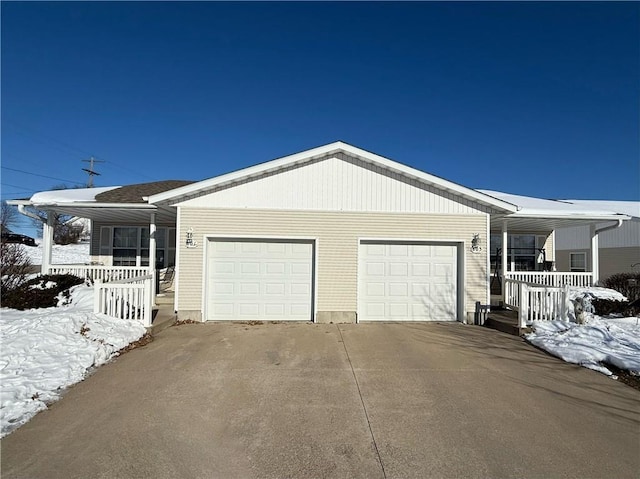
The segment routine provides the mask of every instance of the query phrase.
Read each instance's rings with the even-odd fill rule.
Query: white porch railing
[[[532,284],[559,287],[565,286],[588,287],[593,285],[593,272],[547,272],[525,271],[519,272],[506,272],[506,280],[513,280]]]
[[[152,307],[153,275],[148,274],[138,277],[104,283],[99,279],[94,282],[94,312],[104,314],[122,319],[140,320],[145,327],[151,326],[152,318]]]
[[[518,319],[519,327],[523,328],[534,321],[566,320],[569,309],[571,305],[569,298],[569,285],[565,285],[561,287],[538,285],[510,279],[505,280],[505,305],[511,309],[518,311]]]
[[[124,280],[134,278],[145,275],[151,274],[150,267],[120,266],[86,265],[78,265],[71,264],[67,265],[50,265],[47,272],[49,274],[69,274],[94,281],[99,280],[105,282]]]

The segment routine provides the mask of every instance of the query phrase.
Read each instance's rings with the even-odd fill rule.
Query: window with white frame
[[[150,238],[149,227],[139,226],[102,226],[100,234],[100,256],[112,256],[112,266],[149,266],[149,254]],[[175,262],[175,246],[176,232],[175,228],[158,227],[156,231],[156,260],[158,267],[174,266]]]
[[[586,253],[582,252],[571,252],[570,255],[570,272],[586,272]]]

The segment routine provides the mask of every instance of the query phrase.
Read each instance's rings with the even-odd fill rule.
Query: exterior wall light
[[[476,233],[477,234],[473,234],[473,237],[471,241],[471,251],[474,253],[479,253],[482,251],[482,247],[480,245],[480,234]]]

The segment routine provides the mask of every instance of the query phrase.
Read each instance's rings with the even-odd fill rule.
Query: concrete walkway
[[[478,327],[455,324],[363,324],[359,325],[271,324],[191,324],[172,327],[160,333],[152,344],[126,354],[98,370],[92,377],[72,388],[62,400],[2,441],[2,478],[414,478],[636,478],[640,476],[640,393],[600,374],[561,362],[527,345],[519,338]]]

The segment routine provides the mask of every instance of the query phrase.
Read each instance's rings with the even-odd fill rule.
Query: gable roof
[[[419,181],[440,190],[454,193],[466,199],[472,200],[490,207],[504,213],[517,212],[517,207],[510,203],[433,175],[424,172],[343,142],[339,141],[273,160],[250,167],[150,196],[149,203],[154,204],[174,204],[237,183],[305,164],[314,160],[334,154],[344,153],[380,167]]]

